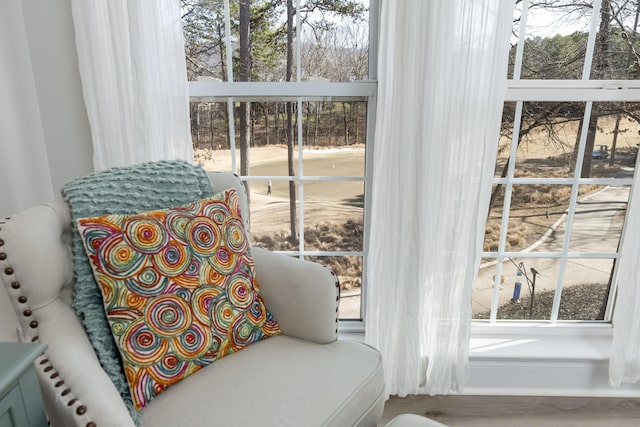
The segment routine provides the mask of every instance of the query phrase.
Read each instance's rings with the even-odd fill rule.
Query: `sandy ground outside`
[[[261,234],[289,230],[289,183],[287,179],[287,147],[278,146],[251,148],[250,159],[250,175],[255,176],[274,176],[283,178],[272,180],[272,193],[267,195],[268,184],[266,180],[250,181],[251,225],[252,232]],[[303,188],[305,226],[311,225],[323,221],[344,221],[349,218],[362,219],[363,212],[362,203],[364,192],[364,181],[317,181],[305,182]],[[303,150],[304,176],[339,176],[362,177],[364,173],[364,165],[365,149],[360,148],[338,148],[318,150]],[[207,171],[232,171],[230,150],[217,150],[206,156],[196,150],[196,160],[200,162]],[[299,153],[295,150],[294,171],[298,171],[298,159]]]
[[[289,184],[287,180],[287,149],[282,146],[251,148],[250,159],[250,171],[252,176],[274,176],[271,194],[267,194],[268,180],[250,181],[251,217],[252,233],[265,234],[288,233],[289,229]],[[348,219],[362,220],[363,208],[364,182],[360,181],[305,182],[303,186],[305,228],[323,222],[344,222]],[[360,177],[364,176],[365,151],[363,147],[356,148],[306,149],[301,153],[296,150],[294,154],[294,171],[298,172],[298,158],[302,154],[305,176],[347,176]],[[481,271],[474,287],[473,298],[474,313],[489,309],[494,293],[491,279],[495,269],[486,268]],[[206,170],[219,171],[232,171],[230,150],[196,151],[196,159]],[[543,159],[560,154],[557,148],[542,144],[528,144],[517,159]],[[348,292],[341,302],[341,318],[359,318],[360,292]],[[607,277],[611,260],[598,260],[602,266],[588,259],[581,269],[569,268],[569,278],[582,278],[595,268]],[[512,295],[515,269],[505,264],[506,288],[498,293],[499,303],[507,303]],[[544,284],[539,282],[540,288],[553,288],[556,282],[547,279],[557,267],[544,265],[539,269],[546,270]],[[621,229],[622,217],[617,216],[612,223],[610,219],[597,219],[608,224],[601,224],[600,229]],[[583,226],[589,236],[591,226]],[[554,239],[561,233],[560,228]]]

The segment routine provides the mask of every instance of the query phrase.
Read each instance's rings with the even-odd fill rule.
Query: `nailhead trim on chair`
[[[335,332],[337,337],[338,333],[339,315],[339,309],[341,293],[340,284],[339,279],[337,275],[333,270],[329,269],[334,279],[334,281],[336,289],[336,313],[335,320],[336,328]]]
[[[33,311],[27,304],[27,297],[21,294],[21,284],[15,277],[15,270],[8,263],[9,256],[4,248],[6,241],[0,237],[0,261],[5,262],[3,273],[8,277],[10,284],[7,288],[7,292],[10,298],[15,296],[17,303],[22,307],[22,315],[26,318],[33,318]],[[53,371],[49,376],[49,381],[54,382],[53,387],[58,389],[66,383],[59,377],[59,373],[54,368],[47,357],[46,352],[38,358],[36,368],[41,369],[43,374]],[[63,388],[60,394],[61,398],[68,399],[67,406],[72,407],[77,404],[74,413],[78,416],[86,416],[87,410],[86,405],[79,404],[79,400],[71,395],[71,388]],[[28,322],[29,329],[23,332],[26,338],[32,342],[36,342],[40,339],[37,333],[38,321],[33,319]],[[97,427],[96,423],[92,421],[88,421],[85,427]],[[8,217],[0,221],[0,225],[5,225],[10,218]],[[24,325],[26,321],[20,321]],[[20,310],[16,308],[16,313]],[[3,227],[0,227],[1,232]]]

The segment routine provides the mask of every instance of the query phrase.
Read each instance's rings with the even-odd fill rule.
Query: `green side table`
[[[38,343],[29,344],[29,343],[0,342],[0,427],[43,427],[48,425],[43,405],[41,393],[34,364],[35,359],[45,351],[46,345]]]

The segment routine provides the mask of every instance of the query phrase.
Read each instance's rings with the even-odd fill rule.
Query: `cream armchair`
[[[282,335],[263,340],[207,366],[154,398],[144,410],[141,424],[148,427],[169,426],[352,426],[375,426],[381,416],[384,403],[384,388],[380,355],[377,351],[361,343],[337,340],[337,318],[338,290],[332,272],[319,265],[254,247],[252,252],[262,297],[281,327]],[[67,204],[60,199],[48,204],[37,206],[0,221],[0,276],[18,316],[25,341],[38,341],[48,344],[47,352],[35,362],[47,413],[53,426],[61,427],[74,426],[134,426],[134,422],[115,387],[103,370],[82,326],[71,306],[73,275],[71,217]],[[208,173],[216,191],[234,187],[242,190],[242,184],[234,175],[225,173]],[[246,197],[242,202],[246,212]]]

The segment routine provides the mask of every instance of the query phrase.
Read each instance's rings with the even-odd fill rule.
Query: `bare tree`
[[[239,0],[239,45],[239,64],[239,81],[249,82],[249,76],[251,65],[249,35],[250,37],[250,0]],[[239,106],[240,150],[240,173],[244,176],[248,176],[250,167],[249,158],[250,133],[249,124],[251,117],[251,104],[248,102],[241,102]],[[247,197],[250,198],[249,183],[245,182]]]
[[[287,0],[287,41],[286,74],[285,78],[287,82],[292,81],[293,69],[293,57],[294,45],[293,40],[294,22],[295,8],[292,0]],[[288,173],[290,177],[295,176],[293,165],[293,150],[294,136],[292,119],[293,113],[292,102],[286,102],[286,131],[287,147]],[[290,211],[290,228],[291,232],[290,239],[292,243],[297,243],[296,210],[296,190],[295,181],[289,180]]]

